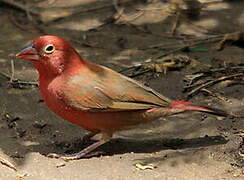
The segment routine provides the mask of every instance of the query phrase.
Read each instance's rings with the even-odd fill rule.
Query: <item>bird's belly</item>
[[[84,128],[90,131],[113,131],[129,129],[141,123],[150,121],[155,119],[159,117],[148,116],[147,111],[145,110],[132,111],[108,112],[96,112],[86,111],[75,108],[68,105],[61,99],[56,96],[52,95],[48,96],[43,96],[45,102],[49,108],[50,109],[56,114],[64,119],[68,121]]]
[[[64,119],[69,121],[90,131],[114,131],[128,129],[133,127],[136,125],[145,121],[143,117],[143,112],[94,112],[79,110],[70,107],[67,107],[53,111],[57,114]]]

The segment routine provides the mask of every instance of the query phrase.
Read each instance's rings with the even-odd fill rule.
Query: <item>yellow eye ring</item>
[[[46,54],[50,54],[54,52],[55,50],[55,46],[53,44],[50,44],[46,45],[43,49],[43,50]]]

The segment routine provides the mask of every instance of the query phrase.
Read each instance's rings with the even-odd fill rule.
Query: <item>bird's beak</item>
[[[32,44],[30,45],[29,45],[23,49],[18,53],[16,55],[17,58],[20,58],[30,60],[39,60],[39,56],[35,48],[34,49]]]

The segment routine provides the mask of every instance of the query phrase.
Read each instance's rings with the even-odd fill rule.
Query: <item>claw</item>
[[[50,153],[46,155],[47,157],[52,158],[60,158],[62,155],[54,153]]]
[[[46,156],[50,158],[55,158],[65,160],[65,161],[72,160],[76,160],[80,159],[86,155],[85,153],[77,153],[69,155],[64,155],[53,153],[51,153]]]

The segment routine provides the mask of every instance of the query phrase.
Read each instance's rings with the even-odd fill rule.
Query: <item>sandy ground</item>
[[[89,179],[114,180],[178,180],[191,179],[226,180],[235,179],[240,180],[244,178],[243,159],[237,152],[242,139],[234,133],[244,128],[243,118],[222,118],[201,113],[186,113],[164,119],[160,119],[150,124],[143,124],[136,129],[116,133],[112,141],[99,148],[96,152],[101,152],[102,155],[79,160],[66,162],[61,160],[48,158],[43,155],[52,152],[65,153],[77,152],[88,145],[79,140],[88,132],[61,119],[48,110],[42,101],[37,88],[29,86],[22,89],[12,87],[4,76],[0,75],[0,157],[9,161],[16,166],[17,172],[8,167],[0,164],[0,179],[7,180],[14,179],[47,180]],[[169,33],[175,20],[175,16],[169,16],[168,2],[153,1],[140,4],[133,4],[121,5],[124,9],[125,20],[113,23],[102,24],[104,20],[109,19],[115,12],[114,8],[104,8],[63,18],[40,26],[45,29],[45,33],[60,35],[70,40],[84,58],[109,67],[118,71],[126,67],[143,61],[154,55],[161,54],[168,51],[148,47],[157,44],[182,43],[179,39],[162,37]],[[185,54],[197,60],[198,65],[193,67],[191,64],[177,71],[169,71],[165,74],[150,73],[135,78],[167,96],[174,99],[185,99],[187,94],[182,91],[184,84],[184,77],[205,67],[217,67],[226,63],[242,64],[244,51],[242,47],[228,45],[221,51],[211,48],[214,44],[207,44],[208,51],[179,52],[175,54]],[[25,30],[18,27],[10,20],[20,21],[25,19],[21,11],[14,10],[9,7],[1,5],[0,18],[0,71],[11,75],[11,58],[15,62],[15,77],[25,81],[32,81],[37,79],[37,74],[29,62],[22,60],[17,60],[12,56],[27,43],[26,42],[41,33],[31,26],[23,22]],[[210,32],[227,33],[244,30],[244,3],[240,1],[218,1],[204,0],[205,6],[200,15],[198,20],[190,21],[185,17],[181,19],[176,33],[204,37],[207,28]],[[227,87],[218,85],[211,87],[211,91],[220,93],[224,100],[200,93],[190,99],[192,101],[210,105],[243,115],[244,96],[243,84]],[[84,8],[97,6],[97,1],[71,0],[67,5],[65,0],[47,1],[33,1],[34,6],[67,8],[80,5]],[[141,170],[135,167],[139,162],[156,168]],[[136,8],[146,9],[143,14],[135,18],[139,14]],[[145,28],[147,32],[140,30]]]

